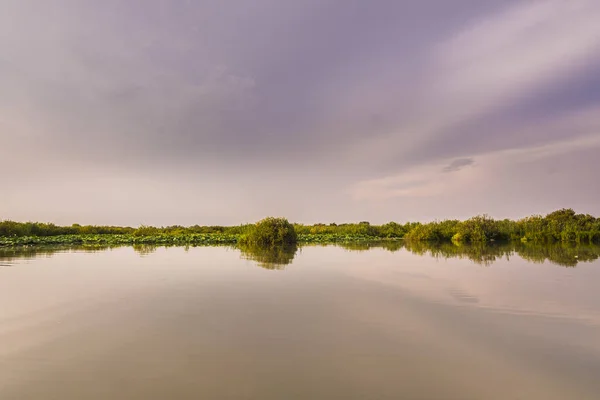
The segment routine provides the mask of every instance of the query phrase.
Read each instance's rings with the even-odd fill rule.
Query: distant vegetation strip
[[[485,243],[495,241],[504,242],[515,241],[541,243],[561,242],[566,243],[600,243],[600,219],[588,214],[577,214],[573,209],[561,209],[544,216],[536,215],[514,221],[509,219],[497,220],[485,215],[477,216],[464,221],[448,220],[425,223],[410,222],[406,223],[391,222],[381,225],[373,225],[368,222],[337,224],[316,224],[312,225],[292,224],[298,243],[324,243],[404,239],[414,242],[426,241],[430,242]],[[110,245],[133,244],[232,244],[249,237],[249,233],[256,231],[257,224],[251,224],[227,227],[221,226],[175,226],[161,227],[141,226],[137,228],[106,226],[84,226],[76,224],[69,226],[59,226],[49,223],[0,221],[0,246],[36,245],[41,244],[83,244],[87,245],[102,244]],[[280,225],[275,224],[275,230]]]
[[[40,245],[82,245],[86,246],[103,245],[109,246],[128,245],[146,244],[161,245],[190,245],[194,244],[198,245],[207,244],[235,244],[238,240],[238,235],[226,234],[161,234],[138,236],[131,234],[72,234],[70,235],[42,236],[24,236],[0,237],[0,246],[17,246]]]
[[[101,234],[95,235],[91,234],[44,236],[22,236],[0,237],[0,247],[27,246],[61,245],[104,246],[137,245],[203,245],[236,244],[244,237],[240,234],[223,234],[214,233],[210,234],[162,234],[139,236],[131,234]],[[360,235],[328,234],[302,234],[298,236],[298,243],[311,243],[320,244],[356,242],[370,242],[382,239],[370,236]]]

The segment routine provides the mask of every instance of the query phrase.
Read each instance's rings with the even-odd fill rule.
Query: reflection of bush
[[[470,245],[464,244],[457,244],[445,242],[432,243],[407,241],[405,244],[406,249],[416,254],[423,255],[428,254],[433,257],[438,258],[465,258],[482,265],[490,265],[498,259],[504,256],[510,256],[512,253],[512,246],[509,244],[497,245],[486,245],[482,243]]]
[[[131,247],[133,247],[134,251],[140,255],[141,256],[145,256],[153,253],[157,251],[157,246],[150,244],[135,244]]]
[[[40,245],[42,246],[32,246],[28,247],[24,246],[0,248],[0,262],[12,262],[19,259],[26,259],[38,257],[52,257],[54,254],[64,252],[79,250],[80,251],[91,252],[102,251],[111,248],[110,246],[62,246],[56,245],[46,246]]]
[[[366,251],[372,249],[381,248],[393,252],[400,250],[404,247],[402,240],[385,240],[387,241],[363,242],[342,242],[336,245],[345,249],[352,251]]]
[[[347,250],[354,251],[367,251],[373,248],[374,248],[378,247],[377,243],[363,242],[343,242],[336,245]]]
[[[244,244],[239,244],[239,248],[244,259],[255,261],[260,266],[267,269],[284,269],[286,265],[291,264],[299,247],[294,244],[270,246],[263,246]]]
[[[523,258],[529,261],[540,263],[549,260],[554,263],[562,266],[571,267],[576,266],[578,262],[590,262],[600,258],[600,247],[592,245],[578,245],[571,243],[559,243],[551,245],[521,243],[516,245],[518,254]]]
[[[435,243],[420,241],[389,241],[391,242],[369,243],[358,244],[354,243],[342,244],[341,247],[353,251],[360,251],[375,248],[383,248],[390,251],[395,251],[404,248],[414,254],[431,256],[435,258],[456,258],[467,259],[475,263],[487,266],[502,258],[509,258],[514,255],[518,255],[527,261],[539,263],[547,261],[560,266],[573,267],[579,262],[590,262],[600,258],[600,246],[569,243],[558,243],[550,244],[522,243],[518,242],[510,243],[486,244],[482,243],[476,244],[466,244],[442,242]]]

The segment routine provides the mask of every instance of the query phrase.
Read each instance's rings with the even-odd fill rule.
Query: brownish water
[[[335,247],[306,247],[298,251],[289,265],[267,270],[235,249],[203,247],[199,248],[160,248],[146,254],[127,247],[90,253],[74,251],[0,259],[0,377],[0,400],[142,399],[599,399],[600,391],[600,261],[580,262],[569,268],[550,263],[531,263],[515,255],[484,266],[463,258],[441,259],[402,250],[391,252],[379,248],[358,252]]]

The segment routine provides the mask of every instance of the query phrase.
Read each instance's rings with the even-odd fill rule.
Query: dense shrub
[[[142,225],[132,233],[135,236],[148,236],[157,235],[161,233],[159,229],[155,227]]]
[[[543,216],[536,215],[513,221],[507,219],[501,220],[496,220],[486,215],[477,216],[461,222],[455,220],[437,221],[425,224],[417,224],[412,226],[404,237],[413,241],[451,241],[455,243],[484,243],[492,241],[506,241],[515,240],[525,242],[554,242],[559,241],[564,242],[587,243],[600,242],[600,220],[588,214],[576,214],[572,209],[562,209]]]
[[[426,224],[419,224],[413,227],[405,236],[406,239],[414,241],[440,241],[444,239],[441,233],[438,222],[434,222]]]
[[[247,231],[240,240],[243,243],[248,245],[269,246],[277,245],[294,244],[297,242],[297,234],[293,225],[288,222],[286,218],[280,218],[268,217],[249,227]]]
[[[463,241],[473,243],[481,243],[498,240],[504,240],[508,239],[507,234],[500,231],[499,223],[486,215],[482,215],[471,218],[456,225],[456,233],[452,238],[453,241]]]

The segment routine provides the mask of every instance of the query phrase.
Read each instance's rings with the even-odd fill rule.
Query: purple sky
[[[482,213],[513,218],[567,207],[600,216],[600,2],[596,0],[515,1],[511,0],[302,0],[178,0],[0,0],[0,219],[51,221],[62,224],[238,224],[273,215],[304,223],[367,220],[374,222],[463,218]]]

